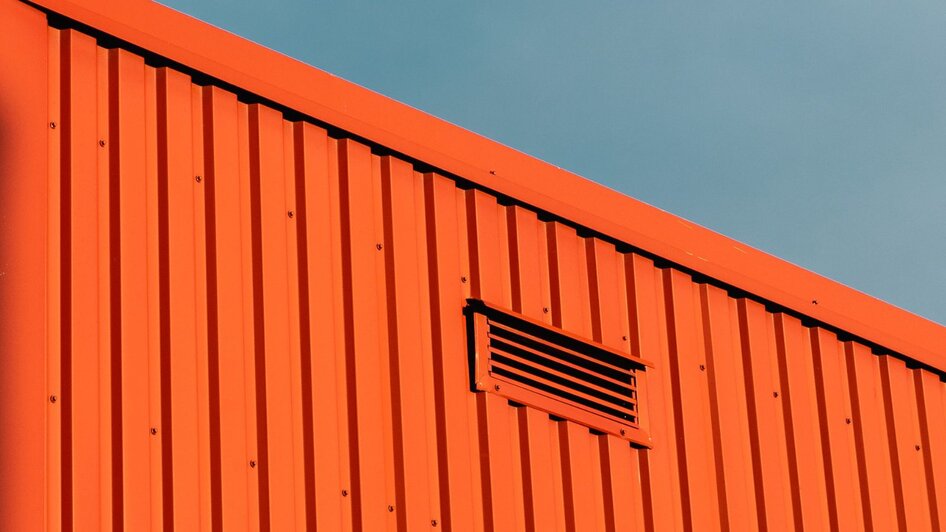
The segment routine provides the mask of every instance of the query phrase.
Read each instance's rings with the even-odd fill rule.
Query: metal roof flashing
[[[946,374],[946,328],[867,295],[537,159],[161,5],[147,0],[112,2],[89,0],[33,0],[30,4],[92,28],[215,79],[473,183],[606,236],[851,335]]]

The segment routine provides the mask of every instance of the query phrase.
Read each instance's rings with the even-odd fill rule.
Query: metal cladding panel
[[[941,529],[946,523],[946,392],[941,369],[931,368],[687,269],[569,220],[424,164],[270,104],[138,50],[130,50],[59,23],[46,29],[48,144],[46,231],[45,293],[46,385],[34,399],[46,402],[46,429],[35,443],[45,450],[45,489],[16,499],[5,489],[2,502],[45,503],[45,517],[1,518],[19,530],[562,530]],[[491,392],[472,392],[464,305],[472,297],[567,333],[652,362],[638,379],[640,424],[650,436],[649,449]]]

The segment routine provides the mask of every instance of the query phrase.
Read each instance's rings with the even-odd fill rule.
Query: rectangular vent
[[[624,353],[516,313],[471,298],[466,309],[468,321],[474,389],[499,394],[515,402],[535,407],[552,415],[579,423],[599,431],[616,435],[640,445],[649,446],[649,439],[641,429],[638,384],[641,373],[650,363],[630,353]]]

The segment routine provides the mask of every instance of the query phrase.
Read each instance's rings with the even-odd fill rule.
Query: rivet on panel
[[[249,465],[251,468],[255,468],[257,464],[256,460],[251,460],[249,461]]]
[[[818,305],[818,299],[817,301],[816,299],[811,301],[811,304],[816,305]]]
[[[700,371],[705,371],[706,367],[705,364],[700,364],[699,367]]]
[[[202,181],[202,176],[198,175],[196,177],[195,175],[195,180],[198,184],[199,183]]]
[[[629,339],[627,335],[623,335],[622,338],[623,341],[628,341],[628,339]]]
[[[466,276],[461,276],[460,281],[461,279],[461,283],[466,283],[468,280]]]
[[[494,385],[494,391],[499,391],[501,388],[502,387],[498,384]]]
[[[779,398],[779,393],[778,391],[774,391],[773,393],[773,397],[777,398],[778,396]]]
[[[55,122],[51,122],[50,121],[49,126],[51,129],[56,129],[57,126]]]
[[[489,170],[489,173],[492,175],[496,175],[496,171],[494,170]]]
[[[99,140],[98,143],[100,147],[104,147],[106,145],[106,141],[104,140]]]
[[[619,432],[620,432],[620,435],[625,436],[626,434],[626,430],[622,428]]]
[[[381,250],[383,249],[383,245],[381,243],[377,243],[379,244],[376,244],[376,249],[380,251]]]
[[[438,521],[436,519],[432,519],[434,520],[431,520],[431,526],[433,527],[437,527],[438,525]]]
[[[550,310],[549,307],[543,307],[543,313],[549,313]]]
[[[289,210],[287,214],[289,218],[293,218],[294,216],[294,211],[290,210]]]
[[[914,446],[916,451],[920,451],[921,450],[921,446],[918,444]]]
[[[387,509],[389,513],[390,512],[394,512],[395,509],[393,505],[388,505]]]
[[[342,489],[341,491],[341,495],[344,497],[346,497],[349,495],[349,491],[346,489]]]
[[[158,431],[158,429],[154,427],[153,426],[150,430],[151,435],[157,435]]]
[[[846,424],[850,424],[852,423],[852,419],[848,417],[849,418],[845,418],[845,422]]]
[[[58,400],[56,395],[50,395],[49,398],[49,402],[52,403],[56,403],[57,401]]]

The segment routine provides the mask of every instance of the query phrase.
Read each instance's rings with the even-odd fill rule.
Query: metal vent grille
[[[617,435],[636,443],[647,445],[649,441],[640,426],[638,382],[639,374],[650,363],[637,357],[576,336],[513,312],[490,305],[478,300],[469,300],[467,310],[470,333],[474,383],[475,390],[498,393],[514,401],[541,409],[553,415],[580,423],[600,431]]]

